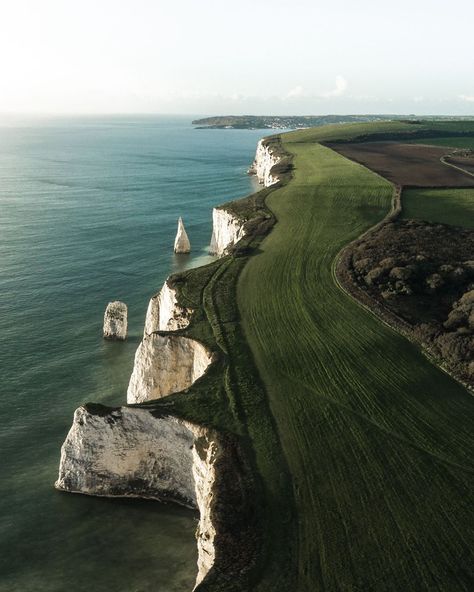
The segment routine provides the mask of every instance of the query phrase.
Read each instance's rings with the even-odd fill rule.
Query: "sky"
[[[90,113],[163,113],[217,115],[232,114],[263,114],[394,113],[474,115],[474,0],[415,0],[270,0],[0,0],[0,113],[36,113],[59,114]]]

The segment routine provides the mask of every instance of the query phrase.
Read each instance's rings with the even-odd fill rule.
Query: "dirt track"
[[[330,143],[326,145],[346,157],[361,164],[383,176],[397,185],[421,187],[474,187],[474,177],[441,163],[440,158],[448,154],[452,149],[444,147],[390,142],[366,142],[352,144]]]
[[[474,158],[467,158],[452,156],[444,158],[445,162],[458,168],[463,169],[472,175],[474,175]]]

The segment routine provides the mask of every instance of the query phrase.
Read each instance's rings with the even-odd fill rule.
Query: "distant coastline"
[[[263,116],[243,115],[215,116],[193,120],[192,124],[196,126],[196,129],[268,129],[272,130],[293,129],[300,129],[331,124],[354,123],[375,122],[380,121],[395,120],[411,122],[416,122],[420,119],[413,114],[407,115],[381,114],[345,115],[326,114],[328,115],[306,116]],[[448,121],[454,119],[464,119],[459,117],[455,118],[450,116],[434,116],[432,117],[423,117],[424,120],[437,119],[442,119]]]

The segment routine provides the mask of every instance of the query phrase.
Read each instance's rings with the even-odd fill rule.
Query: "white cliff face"
[[[244,221],[238,218],[230,212],[221,208],[213,208],[213,229],[210,248],[210,254],[221,256],[228,252],[229,248],[236,244],[239,240],[245,236]]]
[[[176,291],[168,285],[166,280],[159,293],[151,298],[148,307],[146,315],[144,333],[145,336],[157,331],[173,331],[185,328],[189,325],[190,319],[193,312],[191,308],[180,307],[177,302]]]
[[[113,301],[108,304],[104,314],[103,335],[105,339],[120,340],[125,340],[127,336],[128,321],[127,318],[128,312],[126,304],[120,301]]]
[[[238,242],[245,234],[245,222],[223,208],[213,208],[213,230],[210,248],[210,253],[219,256],[227,254],[230,248]],[[249,170],[249,174],[255,174],[260,184],[262,184],[266,187],[273,185],[279,181],[278,177],[271,172],[273,167],[280,161],[280,158],[274,154],[263,139],[258,142],[255,158]]]
[[[237,217],[230,212],[222,208],[213,208],[213,229],[210,247],[210,253],[219,256],[227,254],[230,248],[238,242],[245,234],[245,221]],[[266,187],[273,185],[279,181],[278,177],[271,173],[272,169],[280,160],[278,156],[274,154],[264,140],[260,140],[257,145],[256,156],[248,172],[256,175],[258,181]]]
[[[122,408],[92,413],[83,406],[76,410],[72,426],[62,447],[59,476],[55,486],[62,490],[102,496],[124,496],[152,498],[164,500],[170,499],[191,507],[196,507],[196,495],[192,470],[193,458],[192,447],[194,438],[192,432],[178,419],[170,417],[155,418],[148,410],[140,409]]]
[[[198,571],[196,586],[200,583],[214,563],[215,555],[214,543],[215,529],[212,523],[212,505],[219,492],[214,489],[215,473],[214,464],[219,452],[220,444],[206,429],[170,416],[154,416],[150,410],[124,407],[113,409],[99,407],[92,411],[80,406],[75,412],[73,424],[62,447],[58,479],[54,485],[58,489],[71,492],[111,497],[141,497],[176,502],[186,506],[200,509],[200,520],[196,535],[198,550]]]
[[[218,451],[218,443],[207,438],[203,429],[202,434],[197,444],[193,449],[193,474],[195,482],[196,494],[196,499],[200,515],[199,525],[196,534],[198,553],[198,572],[196,580],[196,586],[201,582],[212,567],[215,560],[215,553],[214,540],[216,535],[216,531],[212,521],[212,503],[214,495],[215,471],[215,461]]]
[[[264,185],[266,187],[270,186],[278,182],[280,180],[276,176],[271,174],[271,170],[280,160],[280,158],[272,153],[271,149],[265,144],[265,140],[260,140],[257,145],[257,148],[255,158],[249,170],[249,174],[255,174],[260,184]]]
[[[140,403],[178,392],[190,387],[196,380],[204,374],[212,359],[212,354],[199,342],[190,338],[170,334],[164,335],[154,333],[143,338],[136,352],[134,366],[127,392],[127,404]]]
[[[175,238],[174,247],[174,253],[190,253],[191,249],[190,242],[186,232],[182,218],[180,217],[178,221],[178,226],[177,233]]]

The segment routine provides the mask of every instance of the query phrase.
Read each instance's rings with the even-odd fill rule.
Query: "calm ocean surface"
[[[253,181],[245,174],[263,131],[193,130],[189,118],[120,116],[0,122],[0,380],[0,592],[153,592],[191,591],[195,577],[196,549],[194,537],[198,514],[177,507],[153,502],[97,499],[54,491],[61,445],[76,407],[88,400],[115,405],[124,403],[135,350],[141,337],[148,298],[159,289],[169,273],[208,260],[212,206],[253,191]],[[103,313],[108,300],[123,299],[129,306],[129,342],[123,343],[103,342],[101,335]],[[191,256],[174,256],[172,250],[177,218],[182,215],[194,250]]]

